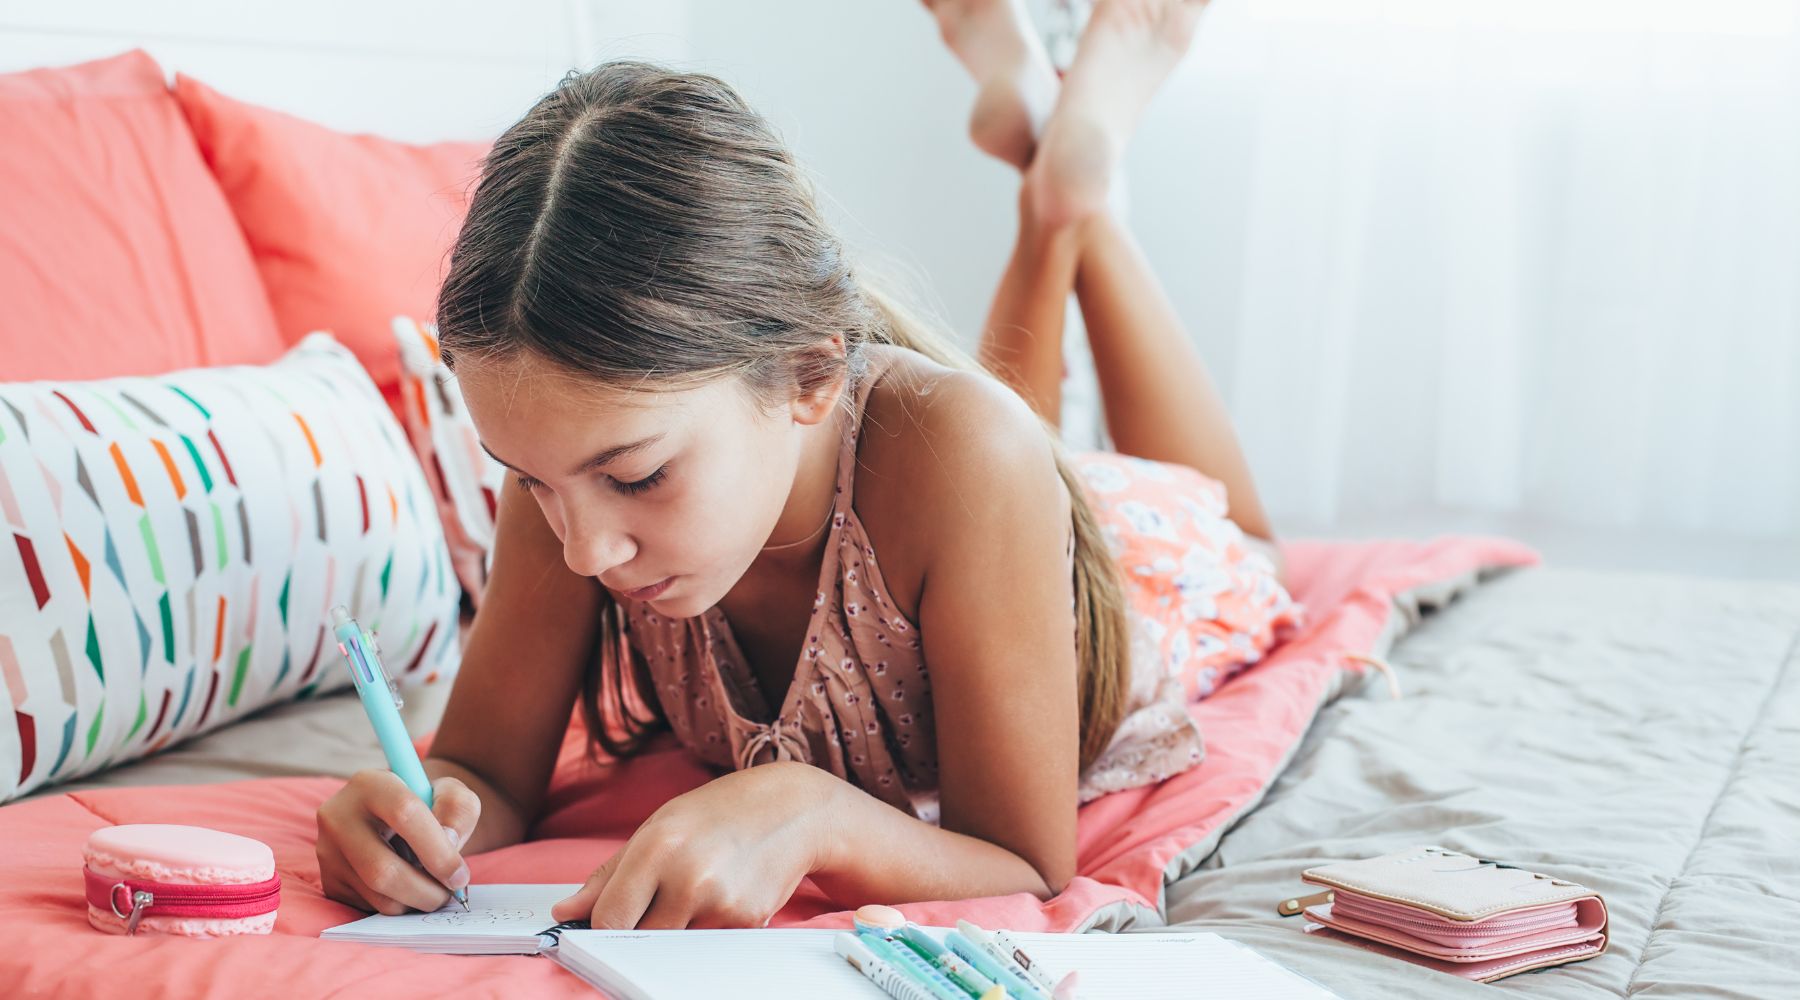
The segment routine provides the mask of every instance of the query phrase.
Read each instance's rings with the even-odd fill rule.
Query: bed
[[[1522,996],[1565,998],[1617,996],[1767,997],[1791,994],[1789,965],[1800,929],[1800,678],[1793,669],[1800,637],[1800,586],[1538,568],[1502,575],[1441,608],[1422,603],[1419,624],[1388,655],[1402,691],[1396,700],[1380,675],[1345,676],[1261,799],[1182,865],[1191,869],[1165,886],[1160,917],[1137,909],[1095,924],[1126,931],[1168,925],[1217,931],[1251,946],[1347,997],[1483,995],[1498,987]],[[1434,843],[1580,880],[1603,893],[1611,916],[1611,947],[1596,959],[1482,986],[1415,967],[1276,915],[1276,902],[1305,890],[1297,875],[1310,864],[1375,855],[1419,843]],[[312,773],[342,776],[380,761],[355,702],[338,695],[282,707],[76,787],[206,782]],[[429,730],[447,695],[442,685],[414,693],[406,710],[415,732]]]

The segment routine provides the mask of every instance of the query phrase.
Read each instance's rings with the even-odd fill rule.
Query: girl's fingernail
[[[458,849],[460,841],[460,834],[456,829],[444,824],[443,829],[452,850]]]
[[[454,891],[464,889],[470,882],[470,870],[465,862],[457,870],[448,881],[448,887]]]

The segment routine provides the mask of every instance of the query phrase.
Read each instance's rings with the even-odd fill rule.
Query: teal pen
[[[382,666],[375,641],[350,615],[346,607],[339,605],[331,609],[332,624],[338,647],[345,658],[362,706],[374,729],[390,768],[430,809],[435,803],[429,777],[424,770],[398,711],[399,698]],[[396,836],[392,847],[408,862],[417,865],[419,860],[403,839]],[[452,891],[452,897],[467,911],[469,907],[467,887]]]
[[[974,969],[972,965],[954,954],[947,951],[934,960],[935,967],[944,974],[966,990],[974,998],[986,998],[993,994],[996,1000],[1000,1000],[1006,990]]]
[[[891,935],[917,952],[948,978],[976,997],[982,997],[995,987],[995,982],[974,968],[972,964],[951,952],[930,935],[909,922],[893,931]]]
[[[968,993],[907,946],[887,936],[865,930],[858,930],[857,934],[874,954],[930,993],[934,1000],[968,1000]]]

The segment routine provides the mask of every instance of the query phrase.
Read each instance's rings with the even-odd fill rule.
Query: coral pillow
[[[0,801],[51,782],[88,774],[220,726],[270,704],[340,688],[350,677],[326,627],[330,608],[341,603],[379,635],[390,674],[403,684],[448,678],[458,664],[458,590],[428,488],[392,415],[351,353],[320,333],[268,366],[212,368],[100,381],[0,383],[0,720]]]
[[[329,330],[356,354],[391,404],[398,407],[399,366],[389,321],[396,315],[433,316],[446,255],[460,225],[487,144],[456,142],[419,146],[368,135],[349,135],[279,112],[231,99],[179,73],[173,90],[206,159],[238,218],[266,287],[282,337],[290,343],[315,330]]]
[[[160,372],[180,368],[271,360],[283,350],[270,307],[241,231],[217,183],[208,171],[158,65],[143,51],[135,52],[69,67],[0,75],[0,303],[0,379],[80,379]]]

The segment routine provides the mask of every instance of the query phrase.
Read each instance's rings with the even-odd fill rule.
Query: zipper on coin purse
[[[238,919],[273,912],[278,908],[281,881],[279,873],[259,883],[203,884],[168,883],[136,878],[121,878],[99,874],[91,868],[84,868],[87,902],[97,909],[104,906],[126,923],[125,933],[132,936],[146,915],[216,919]]]

